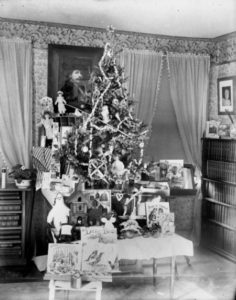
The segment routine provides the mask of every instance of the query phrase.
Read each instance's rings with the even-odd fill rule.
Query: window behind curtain
[[[152,132],[148,147],[146,149],[147,155],[149,158],[149,160],[153,160],[158,161],[161,159],[184,159],[186,164],[187,162],[185,158],[184,152],[180,138],[179,133],[177,126],[176,119],[173,107],[171,100],[169,80],[168,76],[167,63],[165,58],[163,58],[163,67],[157,106],[155,115],[153,120],[152,127]]]

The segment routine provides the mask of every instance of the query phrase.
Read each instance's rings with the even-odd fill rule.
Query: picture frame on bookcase
[[[218,78],[217,82],[218,96],[218,114],[221,115],[232,114],[236,114],[236,76],[232,76],[230,77]]]
[[[206,124],[206,128],[205,137],[208,138],[219,138],[219,128],[220,122],[214,121],[216,120],[210,120],[212,121],[207,121]]]
[[[220,124],[218,128],[218,134],[221,139],[231,139],[230,132],[230,124]]]

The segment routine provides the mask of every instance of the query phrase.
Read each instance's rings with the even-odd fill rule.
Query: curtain
[[[151,126],[152,122],[155,112],[157,104],[157,99],[160,82],[162,67],[162,53],[157,53],[153,51],[143,50],[131,50],[125,49],[120,55],[119,59],[122,66],[124,66],[124,73],[127,80],[124,85],[127,89],[131,98],[135,100],[136,103],[135,108],[135,115],[149,127],[149,137],[151,133]]]
[[[199,184],[194,209],[194,219],[193,238],[195,243],[199,244],[200,240],[201,224],[201,190],[200,186],[201,166],[201,140],[205,128],[207,111],[208,82],[209,78],[210,60],[209,56],[178,54],[170,54],[167,55],[169,71],[171,97],[177,121],[178,128],[185,153],[188,162],[196,166],[196,176],[197,174]]]
[[[4,164],[9,168],[18,163],[19,163],[29,168],[30,162],[30,154],[32,143],[32,50],[31,43],[27,41],[17,40],[9,40],[2,38],[0,41],[0,97],[0,150],[2,158]]]

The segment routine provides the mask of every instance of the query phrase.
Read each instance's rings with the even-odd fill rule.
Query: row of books
[[[0,227],[11,227],[18,226],[19,225],[19,221],[0,221]]]
[[[21,209],[21,205],[9,205],[11,204],[7,205],[1,205],[1,202],[0,204],[0,211],[20,211]]]
[[[15,220],[19,220],[20,219],[20,215],[19,214],[17,215],[0,215],[0,221],[4,221]]]
[[[22,253],[22,251],[21,246],[17,245],[17,246],[10,248],[9,247],[5,248],[0,248],[0,256],[2,255],[6,256],[5,255],[9,256],[7,255],[19,255],[19,257]]]
[[[203,174],[207,176],[206,177],[217,180],[225,181],[233,183],[236,183],[236,162],[234,163],[224,162],[220,161],[216,161],[208,160],[207,163],[206,174]]]
[[[16,191],[15,193],[14,191],[12,192],[8,191],[7,193],[4,191],[0,191],[0,200],[4,200],[5,199],[9,200],[14,199],[12,200],[17,199],[21,199],[21,197],[20,193]]]
[[[5,234],[1,234],[0,232],[0,243],[4,241],[14,240],[18,240],[21,239],[21,235],[19,234],[10,234],[10,236],[7,232],[7,235],[5,231]]]
[[[230,254],[235,255],[236,249],[236,242],[235,231],[219,226],[219,225],[212,222],[208,221],[207,226],[204,226],[203,234],[209,246],[215,247],[223,250]]]
[[[235,228],[236,213],[236,209],[232,209],[232,208],[215,203],[207,201],[206,200],[205,207],[206,211],[205,212],[208,219],[214,220],[221,223],[226,225],[232,228],[232,229]]]
[[[2,242],[0,244],[0,249],[7,248],[12,249],[12,248],[16,249],[17,248],[18,250],[20,241],[16,241],[8,240],[10,241]]]
[[[205,155],[205,160],[217,160],[233,162],[236,161],[236,142],[234,141],[228,140],[220,141],[222,140],[213,139],[209,139],[205,141],[205,143],[203,151],[203,155]]]
[[[203,180],[203,192],[205,196],[228,205],[232,205],[236,206],[236,186],[227,184],[224,184],[220,182],[213,182],[205,180],[204,182]]]

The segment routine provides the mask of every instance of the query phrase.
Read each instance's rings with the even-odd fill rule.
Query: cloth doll
[[[62,91],[58,91],[58,96],[55,103],[56,104],[58,105],[58,110],[59,114],[65,114],[66,110],[65,105],[67,103],[64,98],[63,96],[63,92]]]
[[[65,205],[63,196],[61,193],[57,193],[54,204],[47,217],[47,223],[51,226],[51,230],[56,238],[57,239],[61,238],[60,237],[61,231],[63,224],[68,224],[70,209]]]

